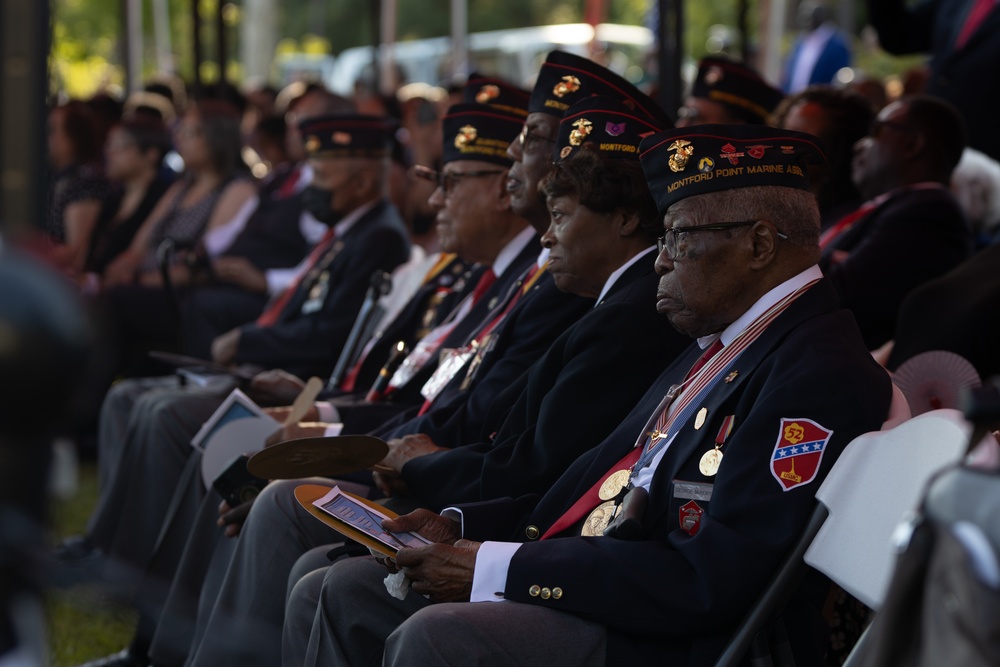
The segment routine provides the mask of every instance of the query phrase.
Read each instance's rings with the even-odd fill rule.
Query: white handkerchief
[[[405,600],[410,588],[410,580],[406,578],[402,571],[387,575],[384,581],[387,591],[395,598],[401,600]]]

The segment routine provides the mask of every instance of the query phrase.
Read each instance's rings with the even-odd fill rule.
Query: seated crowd
[[[344,98],[314,84],[244,96],[222,85],[189,97],[159,81],[118,108],[75,101],[53,106],[49,116],[50,203],[44,241],[32,246],[87,294],[108,340],[96,427],[100,496],[85,535],[59,546],[57,556],[68,569],[98,560],[101,576],[128,586],[141,619],[129,648],[92,665],[659,664],[710,664],[805,525],[818,487],[850,440],[883,426],[893,397],[889,371],[923,351],[945,349],[964,355],[985,378],[1000,366],[988,333],[1000,292],[989,241],[997,206],[968,210],[970,179],[955,178],[968,139],[963,118],[948,101],[911,94],[879,108],[855,90],[816,85],[786,98],[746,65],[706,57],[679,114],[668,113],[631,83],[588,59],[554,50],[543,63],[531,92],[480,74],[450,93],[406,86],[396,98]],[[241,504],[225,498],[202,480],[202,453],[190,441],[237,386],[282,424],[260,447],[299,438],[368,434],[386,441],[389,453],[375,465],[331,478],[314,457],[290,455],[291,474]],[[418,533],[430,542],[387,559],[345,539],[304,510],[295,495],[302,482],[356,492],[401,515],[384,528]],[[798,665],[830,662],[831,583],[815,573],[800,586],[785,615]],[[188,383],[148,352],[180,352],[239,372]],[[352,332],[374,278],[388,274],[392,286],[361,339]],[[290,407],[313,375],[324,380],[319,398],[294,422]]]

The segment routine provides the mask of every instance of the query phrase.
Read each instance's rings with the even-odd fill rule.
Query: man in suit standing
[[[642,165],[664,219],[665,234],[660,243],[658,310],[699,343],[669,367],[614,433],[578,460],[544,496],[461,507],[450,518],[422,510],[384,524],[388,530],[417,530],[434,544],[399,551],[395,559],[413,589],[402,601],[389,596],[382,585],[385,569],[368,556],[339,562],[327,572],[305,664],[473,664],[484,655],[502,655],[513,664],[690,664],[712,660],[809,518],[816,490],[843,448],[859,434],[880,427],[892,398],[890,380],[868,355],[851,316],[836,306],[836,296],[817,268],[819,214],[808,188],[804,161],[821,156],[811,136],[755,127],[704,126],[656,134],[643,141]],[[824,596],[806,596],[791,622],[797,626],[814,619]],[[796,626],[788,633],[814,651],[802,664],[817,664],[815,638]]]
[[[969,129],[969,146],[1000,160],[1000,130],[996,123],[996,111],[1000,104],[1000,70],[996,65],[1000,60],[1000,3],[996,0],[926,0],[915,5],[904,0],[867,0],[869,21],[876,28],[882,48],[893,54],[924,52],[931,53],[931,74],[926,92],[943,98],[954,104],[966,121]]]
[[[820,238],[821,267],[841,297],[841,305],[853,311],[869,349],[876,349],[893,337],[899,306],[908,293],[925,282],[945,273],[970,256],[971,236],[960,207],[947,186],[965,144],[965,131],[959,113],[949,104],[931,96],[913,96],[890,105],[880,112],[869,134],[856,143],[852,179],[867,202],[829,227]]]
[[[830,19],[828,7],[821,2],[805,2],[799,6],[798,23],[803,32],[798,38],[793,46],[787,62],[782,87],[787,94],[796,93],[814,84],[829,84],[834,82],[837,72],[851,63],[851,52],[847,39]]]

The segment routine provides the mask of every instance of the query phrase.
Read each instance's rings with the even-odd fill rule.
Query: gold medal
[[[611,521],[615,513],[616,509],[615,502],[610,500],[601,504],[590,513],[584,522],[580,532],[582,536],[589,537],[602,536],[605,530]]]
[[[611,474],[602,484],[599,490],[599,496],[602,501],[607,501],[615,498],[618,494],[628,483],[630,474],[628,469],[621,469]]]
[[[704,424],[706,420],[708,413],[707,408],[703,407],[697,412],[695,420],[694,425],[695,430],[700,430]]]
[[[702,474],[709,477],[713,476],[718,472],[723,456],[722,452],[717,448],[705,452],[701,458],[699,464],[699,469]]]

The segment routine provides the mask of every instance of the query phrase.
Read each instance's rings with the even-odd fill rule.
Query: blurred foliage
[[[123,83],[121,26],[119,16],[122,0],[53,0],[52,90],[63,90],[73,96],[86,96],[101,88],[120,87]],[[278,3],[278,53],[335,54],[347,48],[372,43],[373,0],[363,3],[356,0],[286,0]],[[468,21],[471,32],[582,21],[585,0],[469,0]],[[685,1],[685,50],[692,60],[719,49],[735,55],[740,52],[737,0],[711,2]],[[398,0],[397,33],[400,40],[448,35],[450,0]],[[175,67],[185,79],[192,78],[191,0],[167,0],[171,20],[170,35]],[[921,57],[893,58],[860,34],[855,39],[856,62],[868,75],[882,77],[892,76],[923,62]],[[239,28],[245,0],[198,0],[203,17],[213,17],[222,2],[225,23],[229,32],[227,75],[238,81],[243,74],[237,55]],[[653,0],[607,0],[608,22],[648,25]],[[156,72],[152,1],[143,0],[144,77]],[[202,65],[202,75],[208,82],[218,77],[218,67],[215,63],[215,24],[210,20],[204,20],[200,39],[207,62]],[[747,18],[752,50],[758,36],[758,0],[750,0]],[[856,0],[858,26],[865,24],[863,2]],[[790,44],[792,36],[790,31],[783,43]]]

